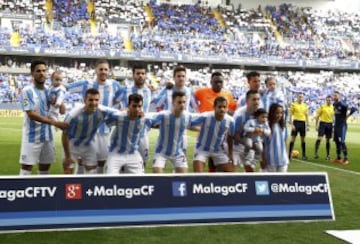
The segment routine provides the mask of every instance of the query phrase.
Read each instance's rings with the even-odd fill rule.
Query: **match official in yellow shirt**
[[[333,126],[334,116],[334,108],[332,104],[332,100],[331,96],[327,96],[326,99],[326,103],[321,106],[320,107],[317,112],[316,118],[316,122],[315,127],[318,132],[318,137],[315,144],[315,149],[314,158],[317,159],[319,158],[318,154],[318,150],[320,145],[321,140],[325,134],[326,138],[326,160],[330,160],[330,140],[332,137]]]
[[[291,132],[291,139],[289,149],[289,158],[291,158],[291,155],[297,135],[299,132],[301,138],[302,158],[302,160],[307,160],[306,151],[306,146],[305,142],[306,130],[309,124],[308,121],[308,107],[303,101],[304,95],[303,93],[299,93],[297,97],[297,101],[292,103],[290,107],[290,118],[289,123],[290,123],[292,127]]]

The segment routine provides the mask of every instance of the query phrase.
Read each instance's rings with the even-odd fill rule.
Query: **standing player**
[[[194,95],[191,89],[185,86],[186,78],[186,68],[182,66],[176,66],[173,71],[173,78],[175,82],[174,86],[170,88],[164,88],[159,94],[153,101],[158,110],[162,109],[172,111],[172,103],[173,105],[172,94],[175,92],[181,92],[185,93],[186,97],[185,111],[189,111],[192,110],[196,112],[198,111],[197,103]],[[184,154],[186,154],[187,146],[187,135],[186,130],[183,136],[183,146]]]
[[[47,65],[44,61],[36,60],[31,63],[31,74],[33,82],[22,90],[21,99],[22,108],[25,113],[24,118],[22,138],[21,146],[20,163],[21,164],[20,175],[31,175],[33,166],[38,163],[39,165],[39,174],[47,174],[50,168],[50,164],[55,162],[55,151],[51,126],[52,125],[58,128],[62,129],[66,128],[67,124],[62,122],[52,120],[48,118],[48,112],[50,105],[48,90],[44,86],[47,75]],[[63,108],[61,112],[65,112]]]
[[[153,173],[162,173],[166,163],[166,160],[170,160],[172,163],[176,173],[186,173],[187,171],[188,165],[186,157],[186,152],[184,149],[184,136],[187,128],[188,128],[193,117],[185,111],[187,99],[185,92],[175,91],[172,94],[172,107],[171,111],[165,111],[156,116],[153,120],[153,126],[159,126],[160,132],[156,146],[153,164]]]
[[[128,108],[128,99],[129,95],[134,94],[138,94],[142,96],[142,110],[144,113],[148,113],[150,109],[151,97],[151,90],[145,86],[146,76],[146,66],[142,63],[137,63],[132,68],[132,72],[134,85],[123,88],[117,92],[115,99],[118,102],[120,102],[123,108]],[[149,141],[146,130],[141,131],[141,135],[139,147],[139,151],[142,157],[142,161],[146,164],[148,157],[149,145]]]
[[[332,136],[333,125],[334,115],[334,108],[331,102],[331,96],[327,96],[326,99],[326,103],[321,106],[317,111],[315,127],[318,132],[318,137],[315,144],[315,149],[314,158],[317,159],[319,158],[318,153],[319,148],[321,140],[325,134],[326,138],[326,160],[330,160],[330,140]]]
[[[347,130],[347,120],[352,114],[356,112],[356,108],[354,107],[351,108],[350,111],[348,106],[345,102],[341,101],[341,96],[339,92],[335,91],[333,96],[334,102],[333,106],[334,106],[335,115],[334,128],[334,139],[336,146],[336,150],[337,158],[331,162],[338,163],[340,163],[344,165],[348,165],[349,164],[347,147],[345,143],[346,134]],[[343,152],[343,160],[341,160],[341,152]]]
[[[211,76],[211,88],[201,88],[196,90],[194,94],[198,105],[198,109],[200,113],[206,112],[214,110],[214,102],[217,97],[225,97],[227,101],[228,106],[228,110],[231,114],[235,111],[236,107],[236,102],[233,97],[231,93],[223,89],[224,83],[224,79],[222,73],[218,72],[214,72]],[[217,168],[213,165],[212,158],[210,158],[208,164],[209,172],[215,172]]]
[[[307,160],[306,151],[306,145],[305,141],[306,131],[307,130],[309,125],[308,114],[308,107],[303,101],[304,97],[304,93],[299,93],[297,97],[297,101],[292,103],[290,109],[290,114],[289,123],[292,127],[291,134],[291,139],[289,149],[289,160],[291,157],[291,155],[298,132],[299,133],[301,138],[302,158],[302,160]]]
[[[158,96],[152,101],[155,105],[158,110],[162,109],[170,111],[172,110],[172,105],[173,103],[172,98],[172,94],[177,91],[184,92],[186,96],[186,104],[185,110],[189,112],[191,107],[193,111],[197,111],[197,105],[193,92],[189,88],[185,86],[186,78],[186,68],[182,66],[176,66],[173,71],[173,77],[175,84],[174,86],[167,88],[167,87],[161,90]]]
[[[85,169],[86,174],[97,174],[97,150],[96,152],[97,145],[94,138],[99,128],[110,115],[116,111],[104,106],[100,105],[100,95],[98,89],[91,88],[86,91],[84,99],[86,103],[72,109],[66,117],[65,122],[69,123],[69,128],[63,132],[62,139],[65,157],[63,167],[65,173],[73,173],[74,166],[74,162],[80,160]]]
[[[85,80],[76,82],[69,84],[67,88],[70,93],[81,93],[83,97],[85,97],[85,93],[88,89],[93,88],[99,91],[100,95],[100,104],[109,107],[113,107],[115,103],[115,94],[117,94],[121,88],[120,84],[116,81],[108,78],[110,71],[109,62],[106,60],[101,59],[96,62],[95,69],[96,75],[96,79],[91,81]],[[97,171],[99,174],[104,173],[104,167],[108,154],[108,150],[110,133],[110,129],[104,122],[99,129],[97,134],[95,138],[96,144],[96,148],[97,160],[98,164]],[[81,164],[78,169],[79,174],[83,173],[83,168]]]
[[[110,116],[109,120],[107,120],[108,125],[115,125],[115,128],[111,136],[110,151],[107,164],[107,174],[119,174],[120,172],[129,173],[140,174],[144,173],[144,165],[143,160],[138,150],[141,137],[142,131],[151,126],[151,120],[144,117],[142,112],[143,98],[140,94],[132,94],[128,96],[127,111],[119,111]]]
[[[223,97],[217,97],[214,102],[214,112],[210,112],[202,113],[198,118],[191,122],[191,126],[201,126],[201,130],[197,139],[196,148],[193,165],[194,169],[194,172],[203,172],[204,164],[207,158],[211,157],[216,168],[223,172],[234,172],[234,167],[232,157],[233,140],[234,132],[234,121],[232,117],[227,114],[228,110],[228,100]],[[227,140],[227,147],[223,146]]]
[[[255,168],[255,160],[247,160],[248,164],[244,163],[245,159],[244,158],[244,151],[245,137],[244,126],[247,121],[253,118],[254,113],[259,109],[260,101],[260,96],[258,91],[253,90],[249,90],[246,94],[246,106],[237,109],[234,114],[235,127],[234,146],[233,153],[234,165],[243,165],[246,172],[254,172]],[[252,149],[250,153],[255,153]]]
[[[249,90],[255,91],[259,92],[261,83],[260,79],[260,75],[259,73],[255,71],[251,71],[246,75],[249,88]],[[237,107],[241,107],[246,105],[246,94],[245,94],[239,98],[237,103]],[[262,102],[260,105],[261,109],[263,107]]]
[[[215,110],[214,109],[214,102],[217,97],[225,97],[228,102],[228,109],[230,112],[234,112],[236,108],[236,102],[233,97],[233,95],[229,92],[223,89],[224,83],[224,78],[221,72],[214,72],[211,76],[211,87],[209,88],[201,88],[197,90],[196,90],[194,94],[197,101],[198,107],[200,113],[206,112]]]

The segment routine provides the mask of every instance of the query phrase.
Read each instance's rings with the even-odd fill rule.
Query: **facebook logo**
[[[255,181],[256,196],[257,195],[269,195],[269,188],[268,181]]]
[[[187,187],[186,182],[182,182],[178,181],[176,182],[172,182],[172,192],[174,197],[183,197],[187,196]]]

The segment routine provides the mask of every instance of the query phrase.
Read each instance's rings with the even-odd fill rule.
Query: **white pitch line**
[[[314,166],[330,169],[335,170],[342,172],[356,175],[360,175],[360,172],[358,172],[350,170],[343,169],[335,167],[323,165],[316,163],[305,161],[297,159],[291,159],[293,160]]]

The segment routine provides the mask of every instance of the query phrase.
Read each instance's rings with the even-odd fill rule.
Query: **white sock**
[[[104,174],[104,166],[97,166],[97,174]]]
[[[49,173],[49,171],[40,171],[39,169],[38,174],[41,175],[48,175]]]
[[[31,175],[32,173],[32,171],[21,169],[20,170],[19,175]]]

